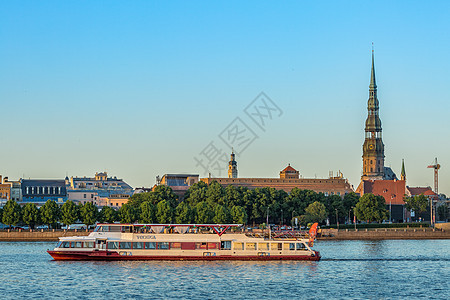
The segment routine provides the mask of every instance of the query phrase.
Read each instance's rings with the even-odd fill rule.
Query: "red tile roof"
[[[287,167],[281,171],[282,172],[296,172],[298,171],[294,169],[294,168],[289,165]]]
[[[406,192],[406,182],[403,180],[363,180],[357,190],[362,195],[367,193],[371,193],[375,195],[379,195],[384,197],[387,205],[390,204],[402,205],[405,204],[403,200],[404,196]]]
[[[420,195],[422,194],[426,196],[432,196],[433,198],[437,198],[437,194],[433,192],[431,188],[429,187],[407,187],[407,189],[411,195],[411,196]]]

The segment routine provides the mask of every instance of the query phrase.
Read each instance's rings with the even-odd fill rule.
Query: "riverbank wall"
[[[366,229],[352,230],[346,229],[342,230],[332,229],[325,229],[321,230],[318,240],[383,240],[406,239],[450,239],[450,230],[429,228],[392,228],[386,229]]]
[[[53,230],[13,230],[11,231],[5,230],[0,231],[0,241],[58,241],[59,237],[68,236],[87,236],[90,232],[83,231],[77,230],[79,231],[71,230],[73,231]]]
[[[361,229],[357,230],[343,229],[339,230],[335,229],[322,229],[319,231],[318,240],[379,240],[402,239],[450,239],[450,229],[446,226],[442,226],[442,228],[414,228],[366,229]],[[0,233],[0,241],[14,241],[18,242],[23,241],[58,241],[59,237],[80,236],[86,236],[91,232],[83,230],[72,230],[68,231],[60,230],[2,230]]]

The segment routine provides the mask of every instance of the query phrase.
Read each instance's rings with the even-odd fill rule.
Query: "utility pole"
[[[427,168],[431,168],[434,169],[434,191],[437,196],[438,197],[439,197],[438,190],[438,172],[441,166],[438,163],[437,158],[435,158],[435,160],[433,164],[428,166]],[[434,219],[433,221],[434,216],[433,207],[433,199],[434,198],[430,197],[430,224],[433,225],[434,223]]]

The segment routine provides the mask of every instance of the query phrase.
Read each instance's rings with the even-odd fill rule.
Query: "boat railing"
[[[286,231],[282,230],[284,231],[275,231],[259,233],[246,233],[245,235],[249,237],[258,238],[262,238],[270,240],[275,240],[294,239],[307,239],[309,238],[309,234],[307,232],[303,231],[296,231],[292,230],[290,231]]]

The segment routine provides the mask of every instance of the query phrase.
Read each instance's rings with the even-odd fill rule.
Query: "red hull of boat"
[[[47,252],[52,256],[54,260],[149,260],[182,261],[199,261],[222,260],[258,261],[281,260],[293,260],[316,261],[320,260],[320,254],[316,251],[316,256],[304,256],[306,255],[298,256],[275,255],[267,256],[142,256],[120,255],[116,252],[108,251],[96,251],[92,252],[72,251],[56,251],[48,250]]]

